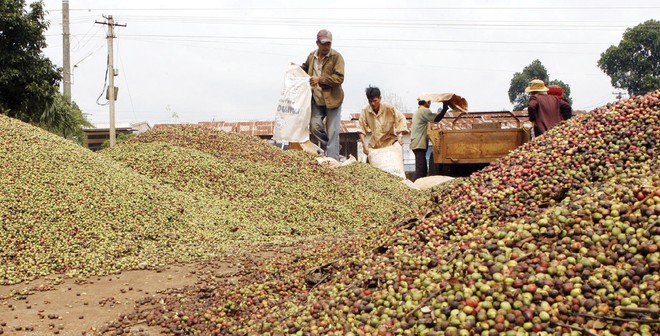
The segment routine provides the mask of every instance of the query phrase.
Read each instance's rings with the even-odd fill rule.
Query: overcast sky
[[[660,4],[657,0],[619,1],[602,0],[506,1],[414,1],[305,1],[239,0],[235,1],[107,0],[70,0],[71,63],[73,67],[72,98],[93,123],[108,123],[109,111],[103,90],[106,80],[107,56],[106,25],[94,23],[105,22],[103,15],[113,15],[115,22],[127,27],[116,27],[114,40],[115,85],[120,88],[116,106],[117,123],[146,121],[152,124],[174,122],[273,120],[285,72],[290,62],[301,64],[310,51],[315,50],[316,31],[328,28],[333,34],[333,48],[342,53],[346,63],[342,115],[344,120],[367,104],[363,89],[370,85],[380,87],[385,100],[398,97],[409,113],[416,109],[416,97],[422,93],[456,93],[466,98],[471,111],[512,110],[507,93],[513,75],[538,58],[546,68],[551,79],[559,79],[570,86],[575,109],[589,110],[616,100],[609,78],[596,66],[601,53],[612,45],[618,45],[625,30],[650,19],[660,19]],[[44,53],[58,66],[62,66],[62,0],[43,0],[51,26],[46,34],[48,46]]]

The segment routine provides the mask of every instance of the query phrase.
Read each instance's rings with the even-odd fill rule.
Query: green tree
[[[526,108],[529,100],[529,94],[525,93],[524,89],[528,86],[529,82],[534,79],[540,79],[547,83],[549,76],[546,69],[539,60],[534,60],[531,64],[527,66],[520,72],[516,72],[513,76],[508,93],[510,101],[513,105],[513,110],[522,110]]]
[[[547,85],[554,85],[562,87],[564,94],[564,99],[571,105],[573,104],[572,99],[570,96],[570,91],[571,93],[570,87],[569,85],[560,80],[550,80]]]
[[[62,78],[61,70],[42,54],[42,50],[46,45],[44,33],[48,28],[42,1],[30,4],[30,12],[25,10],[26,5],[24,0],[0,0],[0,113],[40,127],[81,144],[84,135],[81,126],[92,127],[75,103],[69,104],[59,92],[59,84]]]
[[[58,92],[61,79],[60,69],[53,65],[51,61],[43,55],[41,50],[46,46],[44,33],[48,27],[48,23],[44,19],[45,14],[42,2],[31,3],[29,12],[25,10],[26,5],[24,0],[0,0],[0,112],[9,116],[34,124],[38,124],[44,110],[53,103],[54,98]]]
[[[39,119],[37,125],[42,128],[68,139],[72,140],[79,144],[83,144],[84,133],[81,127],[94,127],[91,123],[87,121],[84,115],[75,102],[71,104],[68,103],[62,94],[57,93],[54,98],[53,102],[45,109]]]
[[[627,90],[629,95],[639,95],[660,88],[660,21],[649,20],[625,31],[623,37],[618,46],[611,46],[601,54],[598,65],[611,79],[612,87]]]
[[[526,67],[520,72],[516,72],[512,77],[508,93],[510,101],[513,105],[513,110],[523,110],[527,108],[529,98],[529,94],[524,91],[531,80],[538,79],[543,80],[546,85],[557,85],[562,87],[564,91],[564,98],[572,105],[572,98],[570,98],[570,86],[562,81],[557,79],[549,80],[549,75],[544,65],[538,60],[534,60],[531,64]]]

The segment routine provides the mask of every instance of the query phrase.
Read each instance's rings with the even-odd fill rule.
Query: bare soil
[[[277,253],[269,252],[253,254],[250,258],[240,257],[228,257],[221,261],[203,262],[166,266],[159,269],[126,271],[119,274],[78,280],[55,277],[46,278],[16,285],[0,287],[0,335],[40,336],[45,335],[87,335],[112,334],[110,326],[124,315],[132,312],[139,300],[149,297],[155,297],[161,292],[198,284],[208,277],[221,277],[234,281],[245,264],[253,261],[255,256],[260,259],[272,258]],[[144,324],[131,325],[131,333],[147,335],[159,335],[163,330]]]

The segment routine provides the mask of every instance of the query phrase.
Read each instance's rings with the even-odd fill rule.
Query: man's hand
[[[442,109],[434,119],[433,121],[436,123],[440,122],[444,117],[449,108],[449,104],[446,100],[444,103],[443,101],[443,107]]]
[[[310,85],[313,87],[317,86],[319,83],[320,77],[316,76],[312,76],[311,78],[310,76]]]
[[[369,154],[370,148],[369,146],[365,145],[363,145],[363,153],[367,155]]]
[[[446,112],[449,108],[449,103],[447,101],[443,102],[443,104],[442,113]]]

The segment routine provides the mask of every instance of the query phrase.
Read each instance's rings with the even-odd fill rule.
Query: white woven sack
[[[394,175],[405,178],[405,174],[403,162],[403,151],[401,146],[397,141],[391,146],[375,149],[371,149],[368,154],[368,161],[371,165]]]
[[[310,76],[298,66],[292,63],[285,75],[284,81],[277,109],[273,134],[273,140],[284,142],[304,142],[309,140],[309,125],[311,114],[311,102],[312,96],[311,87],[309,81]]]

